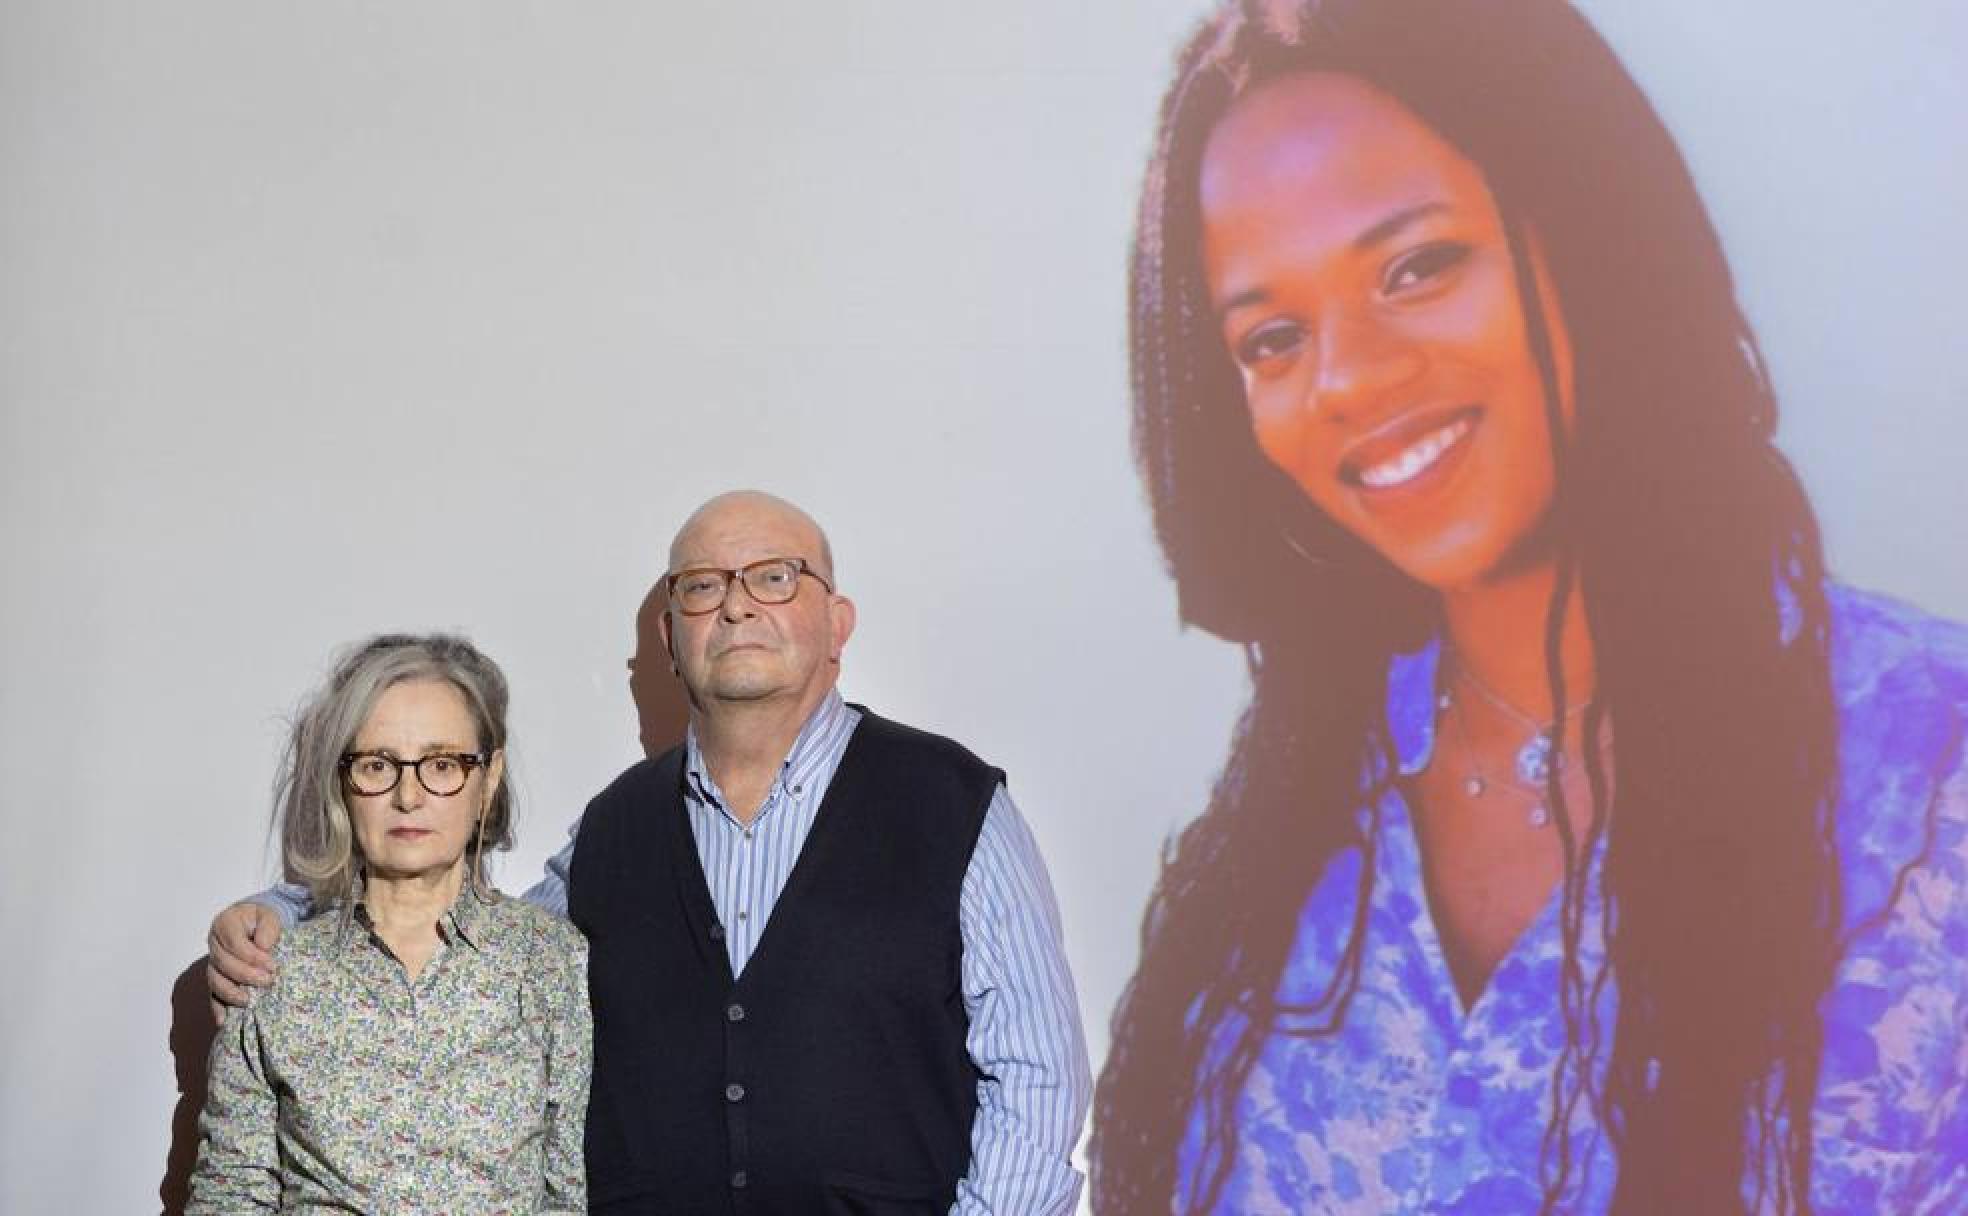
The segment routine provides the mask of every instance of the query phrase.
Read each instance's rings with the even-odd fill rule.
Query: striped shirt
[[[1091,1084],[1074,985],[1065,959],[1058,909],[1038,846],[1002,784],[994,791],[961,890],[962,983],[969,1022],[966,1046],[981,1074],[969,1172],[959,1183],[954,1214],[1061,1214],[1074,1211],[1082,1179],[1069,1162],[1090,1102]],[[687,735],[685,804],[708,887],[722,925],[733,975],[742,974],[795,864],[861,714],[832,691],[802,728],[758,812],[747,825],[733,815],[706,766],[693,729]],[[565,914],[574,841],[548,862],[548,874],[525,898]]]

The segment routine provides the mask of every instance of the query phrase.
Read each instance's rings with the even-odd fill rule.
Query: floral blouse
[[[248,1008],[230,1010],[211,1052],[209,1089],[187,1216],[273,1211],[389,1214],[393,1216],[512,1216],[586,1212],[582,1141],[592,1053],[585,941],[568,922],[514,898],[481,899],[467,887],[440,923],[440,947],[413,983],[357,907],[351,916],[337,909],[290,929],[279,943],[277,979]]]
[[[1823,1007],[1824,1051],[1813,1125],[1812,1203],[1819,1214],[1968,1213],[1968,773],[1964,773],[1963,732],[1968,719],[1968,631],[1884,599],[1832,587],[1832,674],[1841,735],[1840,845],[1849,945]],[[1551,1110],[1550,1077],[1564,1039],[1558,996],[1561,943],[1555,896],[1505,957],[1473,1007],[1463,1010],[1430,917],[1409,809],[1396,788],[1382,797],[1361,983],[1340,1032],[1311,1038],[1282,1023],[1265,1044],[1235,1104],[1235,1151],[1217,1213],[1534,1213],[1540,1201],[1539,1150]],[[1357,850],[1339,855],[1306,901],[1279,989],[1282,1001],[1311,1004],[1325,989],[1348,932],[1362,858]],[[1433,745],[1437,644],[1392,663],[1387,717],[1403,772],[1425,768]],[[1618,1163],[1587,1102],[1581,1102],[1568,1130],[1575,1161],[1565,1213],[1605,1212]],[[1181,1195],[1196,1197],[1207,1113],[1198,1103],[1180,1153]],[[1581,952],[1589,976],[1603,958],[1596,866],[1589,872]],[[1618,1001],[1609,981],[1599,1021],[1610,1026]],[[1215,1052],[1231,1041],[1235,1024],[1218,1027]]]

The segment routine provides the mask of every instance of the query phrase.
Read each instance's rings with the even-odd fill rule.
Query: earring
[[[1312,566],[1322,568],[1334,565],[1330,557],[1318,556],[1306,550],[1293,535],[1288,532],[1280,531],[1279,535],[1287,547]]]

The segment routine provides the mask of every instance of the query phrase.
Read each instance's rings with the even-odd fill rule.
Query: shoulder
[[[666,773],[680,774],[683,754],[682,744],[652,757],[636,762],[611,781],[592,801],[596,804],[633,798],[659,783]]]
[[[854,705],[862,717],[855,734],[855,741],[864,745],[905,752],[915,761],[978,777],[998,771],[956,740],[884,718],[860,705]]]
[[[1887,597],[1834,585],[1826,593],[1831,612],[1830,673],[1838,715],[1842,766],[1850,773],[1890,771],[1943,776],[1961,764],[1963,725],[1968,719],[1968,628]]]
[[[1968,969],[1968,774],[1963,767],[1964,724],[1968,724],[1968,629],[1887,597],[1831,586],[1832,672],[1839,722],[1840,799],[1837,822],[1845,929],[1837,981],[1822,1003],[1824,1046],[1818,1117],[1836,1132],[1818,1143],[1833,1146],[1833,1170],[1874,1169],[1871,1145],[1923,1154],[1934,1133],[1919,1120],[1881,1117],[1880,1111],[1936,1111],[1936,1094],[1960,1083],[1959,1044]]]
[[[1850,917],[1878,916],[1909,882],[1920,885],[1926,909],[1968,908],[1968,774],[1964,774],[1964,734],[1968,724],[1968,628],[1884,596],[1832,585],[1826,593],[1832,616],[1831,675],[1839,722],[1840,805],[1838,830]]]
[[[339,904],[286,930],[274,948],[275,969],[273,982],[250,1002],[250,1010],[255,1019],[262,1022],[292,1014],[314,1016],[318,1004],[331,998],[327,995],[334,982],[331,967],[343,943],[341,936],[345,921]]]
[[[1832,583],[1825,594],[1831,615],[1831,656],[1834,685],[1840,704],[1868,699],[1921,697],[1958,708],[1968,704],[1968,625],[1942,618],[1890,597]]]
[[[580,832],[583,837],[600,824],[611,824],[642,809],[664,788],[677,789],[682,778],[683,749],[680,745],[665,752],[638,762],[621,773],[590,801],[581,819]]]
[[[314,968],[332,959],[344,943],[344,932],[359,932],[350,925],[341,905],[337,904],[285,931],[275,947],[274,954],[279,974]]]
[[[995,788],[978,833],[964,881],[964,895],[967,902],[975,899],[987,902],[1039,902],[1051,910],[1046,913],[1056,919],[1057,914],[1045,861],[1036,837],[1002,784]]]
[[[507,939],[518,944],[527,960],[536,965],[550,965],[561,961],[584,959],[587,947],[585,937],[570,921],[555,913],[518,898],[501,893],[486,909],[488,916],[496,922]]]

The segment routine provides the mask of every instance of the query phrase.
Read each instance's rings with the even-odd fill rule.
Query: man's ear
[[[657,620],[658,631],[666,653],[670,661],[670,668],[673,675],[678,674],[673,636],[673,619],[669,608],[665,607],[659,613]]]
[[[853,602],[845,596],[834,595],[829,607],[832,630],[831,660],[838,663],[856,624],[856,611]]]

